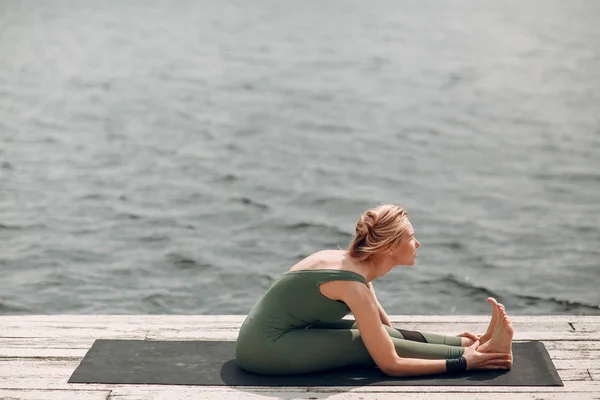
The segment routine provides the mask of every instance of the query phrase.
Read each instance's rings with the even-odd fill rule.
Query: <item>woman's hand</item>
[[[476,335],[470,332],[464,332],[456,336],[461,337],[463,337],[469,340],[470,341],[466,343],[466,346],[470,346],[480,339],[482,335]]]
[[[467,370],[490,369],[510,369],[512,366],[512,358],[510,354],[504,353],[483,353],[476,350],[479,346],[479,342],[478,340],[470,346],[466,348],[463,355],[467,362]]]

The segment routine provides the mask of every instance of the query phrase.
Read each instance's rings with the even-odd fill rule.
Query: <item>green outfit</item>
[[[376,366],[363,343],[355,322],[342,318],[351,311],[344,302],[331,300],[320,292],[320,284],[335,280],[356,281],[367,284],[364,276],[350,271],[322,269],[312,270],[288,271],[274,281],[250,312],[241,327],[236,345],[236,360],[240,367],[250,372],[269,375],[282,375],[315,372],[351,365]],[[464,351],[460,338],[391,328],[386,326],[399,357],[430,359],[448,359],[461,357]]]

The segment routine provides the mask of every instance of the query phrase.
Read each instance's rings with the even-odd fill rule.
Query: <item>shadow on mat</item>
[[[221,380],[228,386],[246,386],[263,387],[267,386],[284,387],[304,387],[308,386],[327,387],[336,387],[339,391],[339,387],[345,387],[378,386],[419,385],[427,386],[432,384],[453,386],[462,381],[462,385],[472,385],[465,381],[482,382],[495,380],[511,371],[472,371],[467,376],[444,374],[420,377],[402,378],[394,378],[386,375],[376,368],[341,368],[325,372],[288,376],[268,376],[249,373],[241,369],[233,359],[223,364],[220,373]]]
[[[329,393],[323,392],[319,394],[319,398],[324,399],[330,396],[345,392],[355,387],[365,386],[369,383],[373,384],[372,378],[360,377],[362,374],[355,374],[356,378],[351,377],[350,369],[341,369],[337,371],[328,371],[323,380],[323,375],[317,374],[309,374],[289,376],[270,376],[248,373],[240,368],[234,359],[223,364],[220,374],[223,383],[241,392],[259,394],[266,397],[274,397],[279,398],[281,393],[296,387],[304,388],[308,386],[317,387],[336,387],[336,391]],[[262,391],[260,387],[278,387],[280,390],[271,394],[267,392]]]

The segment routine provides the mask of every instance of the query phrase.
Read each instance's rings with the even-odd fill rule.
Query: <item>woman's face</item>
[[[403,265],[410,266],[414,265],[417,254],[417,250],[420,246],[420,244],[414,236],[415,233],[412,224],[406,219],[405,226],[405,230],[399,243],[393,251],[392,254],[396,265]]]

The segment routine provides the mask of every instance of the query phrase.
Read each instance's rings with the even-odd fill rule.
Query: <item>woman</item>
[[[348,250],[324,250],[305,258],[273,282],[251,311],[241,326],[236,346],[236,358],[239,365],[249,372],[271,375],[297,374],[322,371],[345,366],[376,366],[387,375],[402,377],[481,369],[509,369],[512,364],[512,326],[503,307],[492,298],[488,299],[493,309],[491,322],[485,335],[474,335],[467,332],[455,337],[393,328],[387,315],[375,296],[372,281],[386,274],[397,265],[413,266],[419,245],[406,211],[398,205],[383,205],[365,212],[357,223],[355,236]],[[350,312],[354,315],[354,321],[341,318]]]

